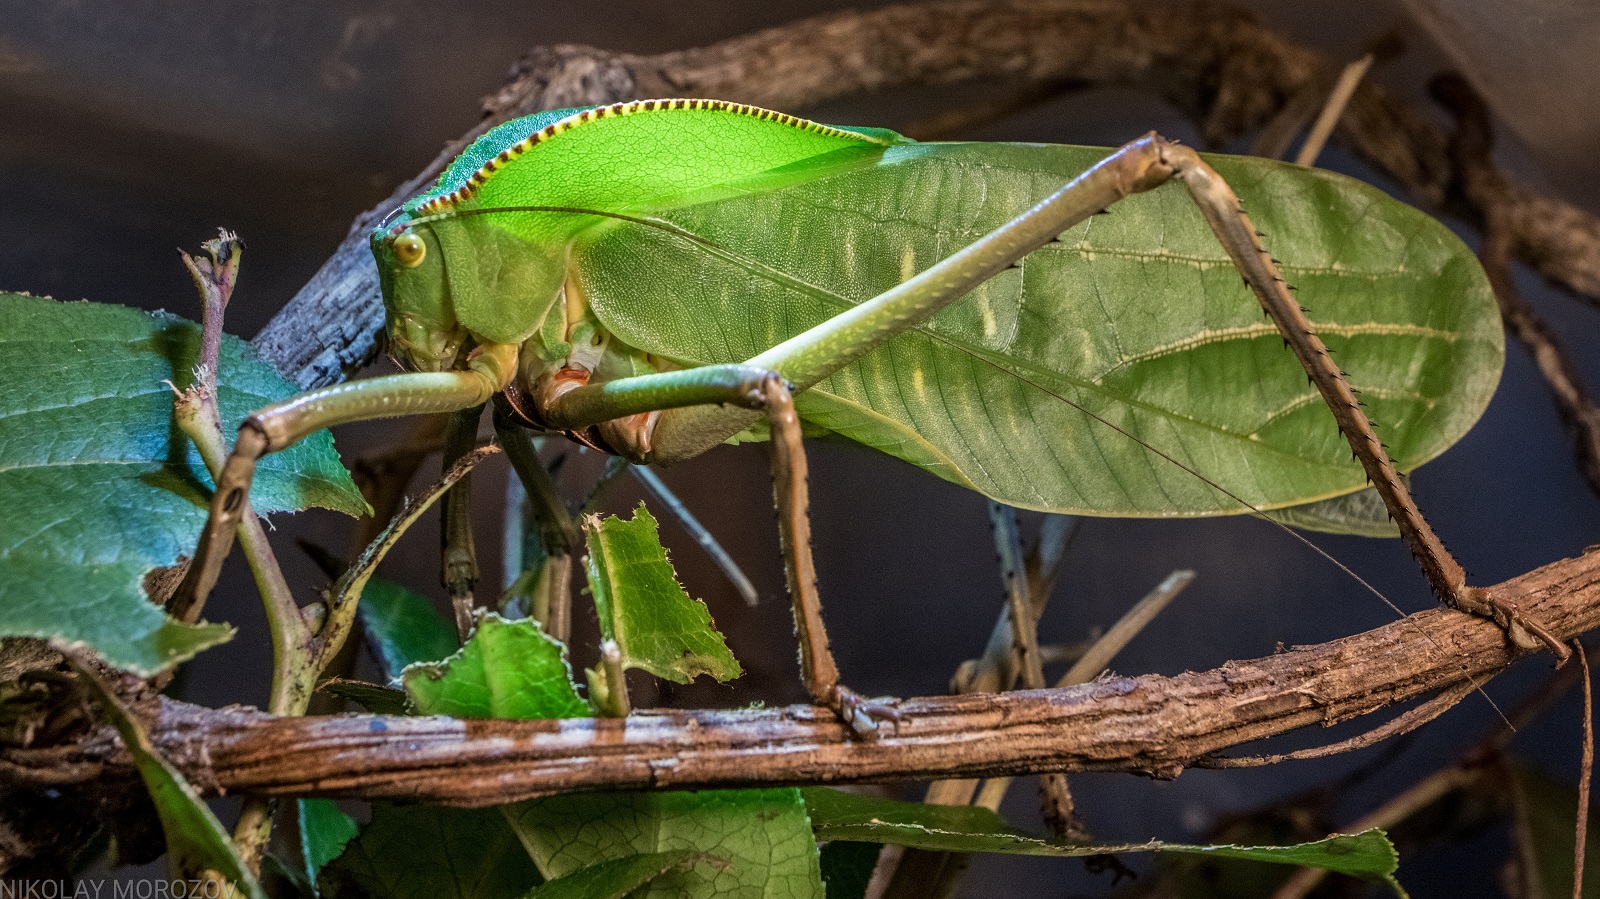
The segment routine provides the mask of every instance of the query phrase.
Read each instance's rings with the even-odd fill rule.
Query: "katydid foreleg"
[[[257,462],[264,455],[286,448],[322,428],[358,421],[442,412],[456,412],[483,404],[510,381],[516,371],[517,347],[505,344],[483,344],[471,353],[465,370],[400,374],[323,388],[265,407],[246,418],[217,482],[207,523],[202,531],[195,556],[179,592],[180,596],[202,601],[213,588],[244,511],[250,506],[247,501]]]
[[[562,499],[550,472],[540,460],[528,430],[515,424],[511,415],[497,401],[494,420],[497,436],[516,475],[522,484],[540,529],[540,538],[547,554],[545,562],[549,575],[545,581],[540,613],[535,615],[550,636],[565,643],[569,638],[570,626],[572,560],[584,542],[577,525]]]

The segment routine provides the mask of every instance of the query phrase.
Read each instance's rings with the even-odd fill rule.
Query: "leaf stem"
[[[193,386],[179,393],[175,403],[176,423],[195,445],[214,481],[219,478],[227,456],[216,392],[224,312],[238,278],[243,245],[233,233],[222,230],[217,238],[204,243],[205,256],[180,255],[199,292],[203,311],[202,342]],[[247,499],[239,527],[239,539],[264,603],[273,651],[273,668],[267,709],[273,714],[294,716],[306,712],[319,668],[313,664],[310,632],[266,537],[265,531]],[[259,873],[263,852],[271,833],[275,801],[261,797],[246,798],[233,834],[233,844],[243,864],[253,876]],[[173,612],[185,620],[197,619],[205,597],[181,591]]]

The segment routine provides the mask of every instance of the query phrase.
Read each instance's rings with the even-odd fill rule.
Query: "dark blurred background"
[[[219,5],[192,0],[3,0],[0,8],[0,289],[198,314],[198,304],[174,248],[195,248],[221,225],[240,232],[248,247],[228,330],[250,337],[311,277],[353,220],[479,119],[478,98],[496,88],[510,63],[530,45],[573,42],[644,53],[696,46],[814,13],[870,4],[801,0],[785,4],[592,2],[339,2]],[[979,653],[1003,600],[983,498],[851,445],[811,442],[815,532],[828,624],[847,684],[869,695],[942,693],[958,663]],[[1231,519],[1207,522],[1085,521],[1040,632],[1046,642],[1070,642],[1107,625],[1174,568],[1198,569],[1196,583],[1114,662],[1121,674],[1176,673],[1353,633],[1391,621],[1394,615],[1330,566],[1264,522]],[[1403,35],[1406,51],[1371,75],[1427,108],[1424,84],[1435,71],[1469,64],[1502,116],[1501,162],[1543,189],[1600,211],[1595,75],[1569,60],[1600,41],[1576,2],[1526,6],[1270,3],[1260,0],[1256,14],[1293,37],[1347,60],[1389,28]],[[1414,479],[1421,504],[1478,583],[1495,583],[1600,541],[1600,504],[1576,472],[1568,442],[1525,352],[1512,345],[1502,388],[1478,429]],[[678,691],[674,702],[723,705],[801,700],[763,449],[723,447],[663,475],[755,579],[764,603],[750,610],[662,510],[663,532],[691,594],[704,598],[749,673],[738,685]],[[1170,784],[1111,774],[1073,777],[1083,818],[1103,840],[1196,839],[1219,815],[1252,808],[1334,778],[1374,755],[1367,753],[1237,772],[1189,771]],[[1095,90],[1051,102],[966,137],[1115,145],[1152,128],[1192,142],[1197,132],[1172,109],[1132,91]],[[240,636],[192,663],[185,697],[204,704],[264,703],[269,654],[259,603],[237,559],[206,617],[237,624]],[[1476,695],[1424,730],[1391,765],[1340,799],[1335,823],[1347,823],[1460,752],[1497,719]],[[1503,825],[1464,842],[1405,858],[1399,875],[1415,896],[1492,895],[1511,840]],[[1074,861],[986,858],[975,861],[966,896],[1106,896],[1111,884]],[[798,112],[826,121],[902,128],[948,106],[982,99],[996,84],[878,94]],[[1432,605],[1425,583],[1398,542],[1320,537],[1317,541],[1409,611]],[[1595,311],[1519,270],[1519,285],[1562,336],[1589,384],[1600,384]],[[1513,749],[1568,780],[1576,780],[1581,711],[1571,697],[1517,737]],[[296,536],[345,552],[349,523],[314,511],[276,519],[278,552],[306,599],[325,580],[291,545]],[[386,575],[439,595],[432,524],[415,532]],[[500,511],[489,507],[478,519],[484,595],[500,581]],[[347,462],[401,438],[404,424],[349,427],[337,435]],[[1505,707],[1548,673],[1547,656],[1528,660],[1486,688]],[[1350,727],[1288,736],[1260,752],[1324,743],[1356,732]],[[592,614],[580,599],[574,662],[593,660]],[[1016,785],[1006,811],[1022,822],[1037,822],[1031,783]],[[494,460],[478,479],[480,499],[502,496],[505,463]],[[1387,185],[1335,148],[1319,164]],[[640,501],[638,484],[622,480],[606,506],[620,512]]]

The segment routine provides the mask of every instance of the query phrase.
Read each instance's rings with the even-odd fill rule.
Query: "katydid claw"
[[[1505,632],[1508,640],[1521,649],[1533,651],[1542,647],[1549,648],[1559,668],[1572,655],[1569,647],[1536,621],[1523,614],[1516,604],[1502,599],[1481,588],[1462,586],[1454,593],[1454,604],[1459,610],[1491,620]]]
[[[883,697],[867,698],[846,687],[835,685],[828,704],[840,721],[850,727],[857,736],[867,740],[875,740],[879,735],[878,724],[883,721],[892,720],[898,723],[905,715],[898,707],[900,701],[899,697]]]

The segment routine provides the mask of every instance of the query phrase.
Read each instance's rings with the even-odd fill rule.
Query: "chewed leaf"
[[[527,618],[510,622],[492,613],[480,617],[471,639],[455,654],[439,663],[411,665],[402,675],[403,685],[419,714],[475,718],[518,718],[525,719],[585,717],[591,713],[588,703],[574,689],[564,647],[544,633],[537,622]]]
[[[387,899],[518,899],[540,882],[539,874],[504,817],[497,809],[463,809],[433,806],[398,806],[377,802],[371,822],[346,847],[343,853],[323,869],[318,883],[325,895],[336,897],[383,897]]]
[[[188,626],[168,619],[143,595],[142,578],[150,569],[172,565],[192,551],[205,518],[211,483],[197,452],[174,426],[172,388],[190,385],[200,337],[198,326],[177,317],[91,303],[67,303],[0,292],[0,379],[8,386],[0,400],[0,568],[0,635],[33,636],[89,648],[113,665],[142,674],[154,673],[228,637],[231,631],[223,625]],[[316,505],[358,515],[367,508],[324,433],[263,459],[251,498],[260,512],[296,510]],[[236,338],[223,341],[219,393],[225,428],[231,432],[248,412],[293,393],[293,389]]]
[[[1081,856],[1134,852],[1169,852],[1318,867],[1335,872],[1381,881],[1404,896],[1393,876],[1399,862],[1393,846],[1381,830],[1373,829],[1357,834],[1334,834],[1322,840],[1286,846],[1189,845],[1152,841],[1134,844],[1063,844],[1023,833],[986,808],[963,806],[945,806],[893,801],[825,788],[809,788],[802,791],[818,839],[886,843],[936,851],[981,852],[1037,856]]]
[[[586,562],[589,582],[605,638],[616,641],[621,650],[623,667],[638,668],[677,683],[688,683],[703,673],[723,682],[739,676],[742,672],[702,602],[690,597],[679,583],[658,536],[657,523],[641,503],[633,518],[626,521],[611,515],[602,521],[592,517],[583,524],[589,552]]]
[[[295,803],[297,813],[303,871],[308,883],[314,884],[323,867],[341,854],[348,843],[357,836],[359,828],[355,820],[340,810],[334,802],[324,799],[298,799]]]
[[[91,689],[128,750],[156,809],[165,836],[170,867],[176,878],[198,878],[207,870],[218,872],[251,899],[265,899],[265,894],[257,880],[241,862],[227,834],[205,803],[177,770],[156,751],[148,736],[119,698],[113,695],[88,668],[74,661],[84,683]]]

